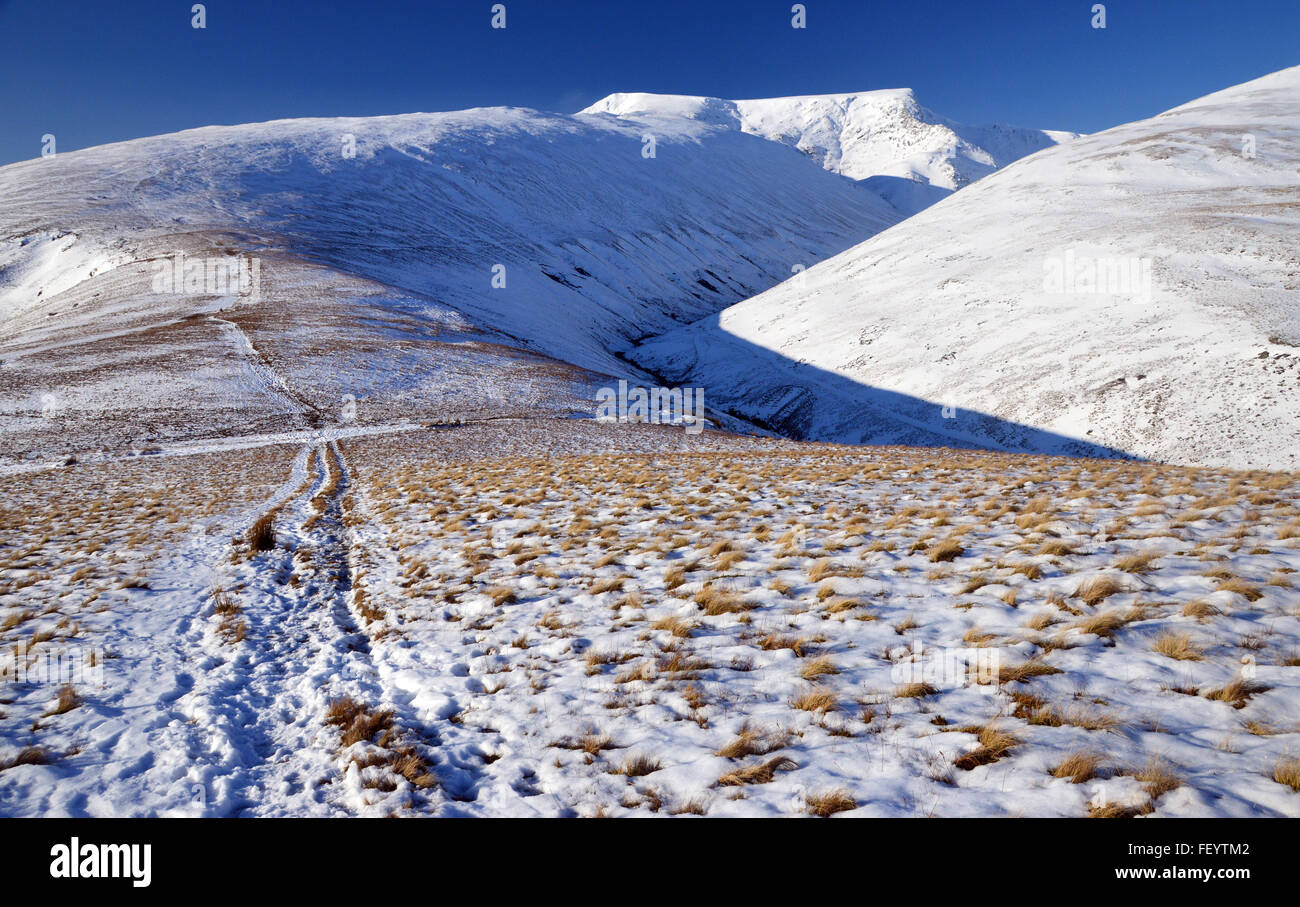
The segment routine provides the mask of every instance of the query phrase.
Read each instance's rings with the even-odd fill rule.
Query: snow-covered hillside
[[[911,89],[892,89],[840,94],[745,100],[639,93],[613,93],[582,112],[590,114],[603,113],[634,120],[690,119],[733,128],[797,148],[827,169],[861,181],[891,201],[903,213],[911,215],[968,184],[1028,154],[1077,137],[1076,133],[1036,130],[1004,125],[968,126],[946,119],[920,105]]]
[[[0,168],[0,413],[6,417],[7,437],[45,427],[60,441],[81,428],[107,435],[132,424],[136,439],[174,438],[177,430],[226,433],[270,430],[308,406],[328,411],[345,395],[395,406],[407,416],[501,383],[479,403],[494,410],[528,392],[512,365],[512,348],[602,373],[633,373],[616,355],[636,340],[720,310],[897,222],[899,213],[867,188],[831,173],[782,145],[686,118],[645,127],[608,118],[548,115],[522,109],[493,109],[361,119],[296,120],[201,129],[74,152]],[[236,293],[158,291],[152,280],[179,252],[192,261],[257,260],[261,291],[256,303]],[[476,368],[449,361],[448,332],[459,341],[494,345]],[[51,396],[63,422],[42,423]],[[552,388],[534,396],[555,402],[561,395]]]
[[[1014,449],[1084,450],[1047,432],[1163,461],[1291,469],[1300,463],[1300,197],[1300,68],[1293,68],[1211,95],[1154,117],[1076,140],[1010,165],[886,232],[722,314],[655,339],[633,353],[634,360],[672,379],[704,384],[717,401],[806,437],[858,442],[977,443]]]

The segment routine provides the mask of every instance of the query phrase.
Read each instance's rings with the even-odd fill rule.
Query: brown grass
[[[1099,768],[1105,763],[1105,755],[1096,752],[1086,751],[1077,751],[1070,754],[1060,763],[1050,770],[1051,776],[1061,779],[1067,779],[1076,784],[1087,782],[1097,777]]]
[[[1112,595],[1125,591],[1125,584],[1114,576],[1104,574],[1086,580],[1080,584],[1073,594],[1077,598],[1081,599],[1087,605],[1094,606]]]
[[[1251,696],[1267,691],[1270,688],[1262,684],[1237,678],[1223,687],[1206,693],[1206,698],[1230,704],[1235,708],[1244,708]]]
[[[818,676],[838,674],[839,670],[828,656],[820,656],[804,663],[799,672],[800,676],[805,680],[814,681]]]
[[[39,746],[29,746],[21,749],[12,759],[0,763],[0,770],[3,770],[24,765],[46,765],[52,763],[54,759],[53,755],[47,748]]]
[[[1124,556],[1117,560],[1114,566],[1118,569],[1125,572],[1142,574],[1150,572],[1152,563],[1164,555],[1158,551],[1146,551]]]
[[[1204,656],[1202,650],[1194,644],[1189,634],[1167,631],[1160,634],[1153,643],[1152,648],[1158,653],[1177,660],[1186,660],[1190,661],[1201,660]]]
[[[630,757],[622,763],[617,772],[628,777],[642,777],[660,770],[661,764],[658,760],[643,754],[639,754]]]
[[[1217,586],[1216,591],[1237,593],[1243,596],[1250,602],[1254,602],[1263,597],[1263,593],[1256,587],[1250,583],[1238,577],[1234,577],[1223,581]]]
[[[964,553],[965,549],[956,538],[949,537],[937,543],[929,548],[927,553],[930,562],[944,562],[953,560]]]
[[[1181,786],[1182,782],[1174,772],[1173,768],[1169,763],[1157,756],[1152,756],[1143,768],[1132,775],[1142,783],[1149,796],[1154,800],[1160,796]]]
[[[843,789],[836,790],[817,794],[808,794],[805,799],[807,812],[812,815],[823,818],[827,818],[836,813],[857,809],[857,801]]]
[[[260,552],[272,550],[275,546],[276,540],[274,529],[274,514],[268,512],[253,523],[246,533],[246,540],[252,552]]]
[[[791,703],[792,707],[799,710],[813,712],[824,712],[836,710],[836,702],[833,692],[826,687],[814,686],[814,687],[795,698]]]
[[[64,684],[58,691],[56,704],[47,714],[51,716],[63,714],[72,710],[81,705],[83,701],[71,684]]]
[[[1054,667],[1038,659],[1032,659],[1019,665],[1004,665],[999,667],[999,683],[1020,682],[1039,676],[1048,676],[1061,673],[1060,669]]]
[[[993,723],[988,723],[977,731],[978,746],[976,749],[956,759],[953,764],[957,768],[968,771],[980,766],[990,764],[999,760],[1012,748],[1021,742],[1018,738]]]
[[[788,757],[777,756],[767,761],[729,772],[721,776],[716,783],[720,786],[740,786],[748,784],[761,784],[770,783],[774,778],[777,771],[793,769],[797,767],[796,763]]]
[[[788,739],[788,733],[777,731],[763,731],[744,726],[735,739],[718,750],[715,755],[726,758],[734,759],[752,755],[765,755],[784,746]]]
[[[1275,765],[1272,775],[1273,780],[1290,788],[1300,794],[1300,757],[1293,757],[1280,759]]]
[[[387,709],[377,711],[349,697],[344,697],[330,703],[326,716],[326,723],[340,728],[342,735],[342,747],[347,747],[359,742],[371,740],[382,731],[388,730],[391,726],[393,712]]]
[[[934,695],[939,691],[936,688],[924,682],[918,682],[904,685],[898,688],[893,695],[897,698],[922,698]]]

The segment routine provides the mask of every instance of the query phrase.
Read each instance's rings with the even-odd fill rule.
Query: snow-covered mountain
[[[909,216],[995,170],[1036,151],[1076,138],[1076,133],[1027,129],[1005,125],[969,126],[944,118],[920,105],[911,89],[889,89],[840,94],[745,100],[641,93],[617,93],[608,96],[582,112],[645,121],[689,119],[731,128],[794,147],[829,170],[864,182]]]
[[[805,437],[860,442],[978,443],[1015,449],[1085,450],[1043,431],[1162,461],[1294,469],[1300,464],[1300,70],[1292,68],[1216,93],[1151,118],[1072,141],[1013,164],[864,243],[716,316],[657,338],[634,351],[633,359],[673,380],[695,382],[736,410]]]
[[[901,215],[868,188],[826,171],[791,149],[738,131],[684,118],[658,124],[650,137],[641,125],[605,117],[548,115],[525,109],[497,108],[364,119],[295,120],[195,130],[68,153],[0,168],[0,415],[12,433],[49,429],[48,410],[61,413],[59,440],[79,424],[147,439],[183,431],[245,431],[330,411],[343,396],[387,401],[405,413],[441,407],[454,392],[494,409],[523,394],[513,366],[539,354],[556,365],[541,377],[576,366],[600,373],[635,373],[616,355],[636,340],[716,312],[895,223]],[[153,286],[156,275],[180,253],[192,261],[257,261],[261,293],[255,305],[236,293]]]

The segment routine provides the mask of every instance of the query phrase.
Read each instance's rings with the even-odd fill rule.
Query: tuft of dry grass
[[[999,760],[1012,748],[1020,743],[1020,739],[993,723],[988,723],[977,731],[978,747],[974,750],[963,755],[954,761],[954,766],[965,771],[970,771],[977,767],[990,764]]]
[[[788,733],[780,731],[764,731],[743,726],[735,739],[716,751],[715,755],[726,758],[734,759],[752,755],[765,755],[784,746],[788,739]]]
[[[780,649],[789,649],[799,657],[804,657],[808,650],[808,642],[805,638],[775,633],[772,633],[758,640],[758,647],[765,651],[772,651]]]
[[[1186,604],[1181,610],[1182,615],[1198,619],[1203,619],[1220,614],[1220,610],[1210,602],[1204,599],[1196,599]]]
[[[951,561],[963,554],[965,549],[957,538],[949,537],[942,540],[929,548],[927,553],[930,562],[942,562]]]
[[[1208,699],[1227,703],[1239,709],[1245,706],[1251,696],[1267,691],[1269,687],[1259,683],[1238,678],[1223,687],[1209,692],[1205,694]]]
[[[792,700],[791,706],[797,710],[822,713],[835,710],[836,702],[833,692],[826,687],[815,686]]]
[[[54,759],[53,755],[47,748],[39,746],[30,746],[22,748],[12,759],[0,763],[0,770],[3,770],[24,765],[46,765],[52,763]]]
[[[920,682],[903,685],[897,689],[893,695],[897,698],[922,698],[934,695],[939,691],[928,683]]]
[[[1103,613],[1091,615],[1071,625],[1087,634],[1092,634],[1104,638],[1112,637],[1115,631],[1126,625],[1128,621],[1126,617],[1116,610]]]
[[[820,656],[804,663],[799,672],[802,678],[809,681],[813,681],[819,676],[838,674],[839,670],[828,656]]]
[[[642,777],[660,770],[661,764],[658,760],[643,754],[630,756],[618,769],[616,773],[631,777]]]
[[[1061,673],[1061,670],[1035,658],[1018,665],[1004,665],[999,667],[998,683],[1021,682],[1039,676],[1048,676]]]
[[[1084,581],[1078,587],[1072,596],[1080,599],[1089,606],[1094,606],[1112,595],[1125,591],[1125,584],[1117,578],[1108,574],[1103,574]]]
[[[848,811],[858,808],[856,800],[843,789],[816,794],[808,794],[805,799],[807,812],[812,815],[823,818],[827,818],[836,813]]]
[[[1294,791],[1300,793],[1300,757],[1294,757],[1280,759],[1275,765],[1272,775],[1273,780],[1290,788]]]
[[[1202,650],[1194,644],[1189,634],[1166,631],[1158,636],[1151,647],[1158,653],[1174,659],[1191,661],[1200,660],[1204,657]]]
[[[1160,796],[1181,786],[1182,782],[1175,773],[1172,766],[1166,761],[1157,756],[1152,756],[1141,770],[1132,774],[1142,784],[1153,801]]]
[[[1050,770],[1051,776],[1061,779],[1067,779],[1076,784],[1083,783],[1096,778],[1099,770],[1105,762],[1105,755],[1096,752],[1086,751],[1076,751],[1071,753],[1060,763]]]
[[[390,728],[394,712],[386,709],[377,711],[349,697],[344,697],[329,704],[326,716],[326,723],[340,728],[342,735],[342,747],[347,747],[359,742],[372,740],[377,734]]]
[[[652,629],[656,630],[667,631],[675,638],[686,638],[690,636],[694,627],[692,623],[676,616],[668,616],[655,621],[652,625]]]
[[[517,600],[516,594],[513,590],[506,586],[496,585],[485,590],[485,594],[490,598],[494,606],[500,606],[504,604],[513,602]]]
[[[1238,577],[1233,577],[1220,582],[1215,591],[1236,593],[1243,596],[1250,602],[1254,602],[1263,597],[1263,593],[1256,587],[1250,583]]]
[[[71,684],[65,684],[59,688],[55,705],[47,714],[51,716],[64,714],[80,706],[83,701]]]
[[[666,571],[664,577],[665,589],[670,590],[674,589],[682,585],[686,579],[686,570],[681,566],[674,566]]]
[[[739,613],[751,610],[756,606],[743,600],[734,592],[711,585],[707,585],[694,596],[695,603],[700,605],[706,615],[713,616],[732,613]]]
[[[774,778],[777,771],[794,769],[798,766],[792,759],[782,756],[777,756],[764,762],[729,772],[721,776],[716,783],[720,786],[742,786],[748,784],[761,784],[770,783]]]
[[[612,591],[621,591],[624,583],[624,579],[620,577],[598,579],[593,582],[589,590],[591,594],[596,595]]]
[[[1150,572],[1152,563],[1163,556],[1162,552],[1156,551],[1146,551],[1125,556],[1118,559],[1114,566],[1119,570],[1130,573],[1144,574]]]
[[[274,529],[274,513],[268,512],[253,523],[249,528],[246,534],[246,540],[252,552],[260,552],[272,550],[275,546],[276,540]]]

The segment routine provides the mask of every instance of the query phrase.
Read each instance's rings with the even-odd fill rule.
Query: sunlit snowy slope
[[[968,443],[1013,449],[1082,450],[1043,431],[1162,461],[1295,469],[1300,451],[1300,68],[1292,68],[1194,101],[1155,117],[1073,141],[1012,164],[886,232],[749,301],[646,343],[631,358],[673,380],[705,384],[716,400],[802,437],[858,442]]]
[[[445,415],[471,407],[498,412],[530,396],[543,408],[571,406],[555,383],[573,385],[569,365],[605,374],[633,371],[615,355],[639,339],[722,309],[895,223],[900,213],[864,186],[824,170],[791,148],[685,117],[647,128],[607,117],[561,116],[497,108],[364,119],[298,120],[202,129],[57,155],[0,169],[0,404],[7,444],[45,432],[59,444],[78,434],[117,445],[214,432],[225,435],[329,421],[345,395],[359,399],[359,420],[378,412]],[[259,264],[260,294],[159,292],[152,278],[180,252],[192,261],[230,257]],[[519,358],[531,357],[528,376],[519,375]]]
[[[909,216],[962,187],[1026,155],[1076,137],[1075,133],[1037,130],[1003,125],[967,126],[942,117],[920,105],[911,89],[889,89],[841,94],[744,100],[638,93],[615,93],[594,104],[583,113],[604,113],[635,120],[686,117],[739,130],[794,147],[829,170],[866,183]]]

